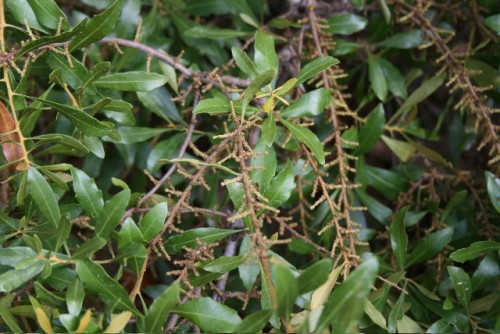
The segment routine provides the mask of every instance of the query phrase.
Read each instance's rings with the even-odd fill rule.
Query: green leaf
[[[186,137],[186,133],[180,133],[169,138],[161,141],[156,144],[153,148],[147,160],[147,168],[153,173],[157,171],[162,165],[158,160],[165,159],[171,159],[177,156],[180,148]]]
[[[269,70],[277,71],[279,64],[279,59],[276,53],[274,43],[274,38],[270,35],[261,31],[257,31],[255,35],[255,42],[254,46],[255,50],[254,55],[254,61],[256,68],[259,73],[264,73]]]
[[[242,106],[242,117],[245,117],[247,107],[250,102],[259,91],[263,87],[271,83],[276,73],[275,70],[270,69],[258,75],[247,88],[243,93]]]
[[[86,259],[86,258],[90,259],[94,253],[101,249],[106,245],[107,241],[107,240],[98,236],[94,236],[92,239],[88,240],[81,244],[79,246],[72,254],[72,258],[75,259]]]
[[[391,20],[391,13],[389,8],[386,2],[386,0],[378,0],[380,8],[385,19],[386,24],[390,24]]]
[[[166,201],[158,204],[149,211],[142,219],[140,225],[140,230],[143,236],[144,241],[148,242],[158,235],[164,226],[165,220],[168,214],[168,207]]]
[[[307,64],[302,68],[297,77],[297,81],[294,86],[298,86],[301,84],[330,67],[339,63],[340,61],[334,57],[328,56],[320,56]]]
[[[279,316],[287,322],[289,322],[290,316],[295,300],[298,296],[298,285],[297,280],[290,269],[284,266],[280,265],[276,265],[272,268],[274,269],[274,274]]]
[[[87,22],[84,30],[73,39],[69,45],[69,50],[71,51],[85,47],[101,39],[112,32],[119,20],[122,6],[122,0],[116,0],[111,6],[101,13],[95,16]]]
[[[414,155],[416,150],[415,146],[411,144],[404,141],[398,140],[382,135],[382,137],[381,137],[384,142],[391,150],[402,162],[406,162]]]
[[[5,272],[0,275],[0,292],[11,292],[15,290],[39,274],[44,268],[44,261],[37,261],[27,267],[20,269],[16,269]]]
[[[446,218],[452,214],[462,203],[466,198],[467,196],[467,190],[462,190],[457,192],[451,197],[441,215],[441,222],[447,221],[446,220]]]
[[[137,95],[142,104],[158,116],[168,121],[170,120],[176,123],[182,123],[184,122],[176,106],[172,101],[172,97],[166,87],[159,87],[150,91],[144,92],[137,92]]]
[[[265,190],[274,176],[276,171],[277,159],[275,151],[272,145],[268,146],[264,139],[261,137],[255,146],[254,151],[256,154],[251,160],[251,167],[260,167],[264,169],[253,169],[250,171],[250,175],[252,182],[257,183],[261,192]]]
[[[397,327],[397,321],[403,318],[404,314],[404,308],[405,294],[401,293],[397,301],[392,308],[388,318],[388,329],[389,333],[396,333]]]
[[[180,284],[176,282],[169,286],[161,295],[156,298],[150,307],[146,314],[144,321],[144,330],[141,332],[150,333],[157,333],[161,332],[162,327],[168,319],[169,312],[174,309],[174,308],[179,301],[180,296],[181,288]]]
[[[485,171],[485,175],[487,182],[487,189],[490,200],[493,206],[498,213],[500,213],[500,178],[495,176],[494,174],[488,171]]]
[[[88,290],[97,292],[104,302],[110,306],[116,307],[123,310],[132,311],[136,316],[141,316],[141,314],[130,299],[127,293],[121,285],[114,279],[109,276],[103,267],[89,260],[76,260],[76,272],[83,284]]]
[[[497,32],[497,33],[500,37],[500,14],[495,15],[491,16],[485,18],[484,22],[488,27]]]
[[[194,114],[199,114],[206,113],[211,114],[222,113],[226,113],[231,111],[231,107],[228,99],[224,97],[218,97],[205,99],[200,101],[195,107],[193,111]]]
[[[0,316],[11,331],[15,333],[20,333],[24,332],[19,326],[17,322],[15,317],[12,314],[7,307],[7,306],[0,302]]]
[[[50,134],[40,135],[35,137],[31,137],[34,141],[35,139],[37,147],[42,144],[47,142],[51,142],[58,143],[78,151],[86,154],[90,152],[86,146],[76,139],[70,136],[59,133]]]
[[[227,39],[232,38],[245,37],[249,35],[249,33],[244,31],[240,31],[231,29],[223,29],[205,26],[196,26],[184,31],[185,36],[196,38],[221,39]]]
[[[368,61],[369,79],[371,84],[371,88],[379,100],[385,101],[387,97],[388,85],[381,63],[380,58],[369,53]]]
[[[329,27],[323,30],[332,34],[349,35],[358,32],[362,30],[367,26],[368,20],[362,17],[358,16],[354,14],[349,13],[347,14],[342,14],[330,17],[328,20]]]
[[[427,235],[421,240],[410,255],[406,262],[406,267],[409,267],[414,264],[423,262],[433,257],[447,245],[451,241],[454,231],[452,227],[448,227],[441,230]]]
[[[366,299],[365,302],[364,311],[367,316],[376,324],[380,327],[386,330],[387,330],[387,325],[386,320],[384,316],[373,304],[369,299]]]
[[[45,179],[36,168],[30,167],[27,172],[27,184],[31,195],[38,208],[53,229],[57,229],[59,225],[59,221],[61,220],[61,214],[55,194]]]
[[[34,98],[55,109],[60,113],[70,120],[75,126],[85,134],[91,136],[103,136],[109,134],[113,131],[113,125],[108,123],[104,123],[99,121],[82,110],[55,102],[47,100],[43,100]]]
[[[472,260],[478,257],[484,253],[487,253],[493,250],[500,250],[500,243],[492,241],[478,241],[465,248],[458,250],[450,254],[450,259],[456,262],[460,262],[462,263],[466,261]]]
[[[372,196],[368,195],[364,189],[356,189],[355,191],[358,197],[362,204],[368,208],[368,212],[376,219],[382,224],[387,225],[389,219],[393,214],[392,210],[372,197]]]
[[[277,130],[276,122],[275,120],[274,113],[271,111],[266,119],[263,123],[261,129],[261,137],[264,143],[268,146],[272,146],[273,143],[276,136]]]
[[[123,73],[116,73],[100,77],[99,79],[94,82],[95,86],[123,91],[148,92],[164,85],[169,79],[165,76],[160,74],[140,71],[131,71]]]
[[[362,155],[368,152],[373,148],[384,131],[385,123],[385,111],[383,107],[383,104],[379,103],[375,109],[371,112],[367,118],[367,122],[361,127],[358,137],[359,146],[354,150],[354,154],[358,155]]]
[[[230,271],[240,266],[244,261],[243,256],[222,256],[207,264],[202,267],[205,271],[219,273],[225,273]]]
[[[378,270],[379,265],[376,258],[372,256],[366,260],[355,270],[347,278],[340,286],[335,287],[324,307],[323,311],[317,325],[315,332],[321,333],[331,323],[336,332],[341,333],[352,332],[353,323],[359,320],[363,312],[366,299],[374,283]]]
[[[165,246],[168,253],[172,254],[177,252],[183,248],[181,247],[185,247],[192,248],[197,246],[197,240],[208,244],[216,242],[225,238],[235,233],[239,232],[239,230],[230,230],[215,228],[208,227],[206,228],[198,228],[186,231],[180,235],[172,236],[166,241]]]
[[[311,117],[319,115],[323,112],[326,107],[330,105],[331,99],[331,91],[321,88],[316,90],[309,92],[303,95],[296,101],[284,109],[281,113],[281,117],[304,117],[306,116]]]
[[[464,308],[464,309],[468,313],[470,300],[472,295],[472,286],[471,279],[463,269],[458,267],[452,266],[448,266],[447,269],[454,286],[456,296],[459,302]]]
[[[298,278],[298,287],[299,295],[312,291],[318,288],[327,281],[328,278],[332,269],[332,261],[329,259],[324,259],[314,263],[302,272]]]
[[[50,29],[56,30],[59,26],[60,18],[63,18],[61,28],[64,30],[69,30],[70,26],[65,14],[63,12],[53,0],[28,0],[29,3],[36,15],[39,22],[44,26]]]
[[[69,286],[66,293],[66,301],[69,314],[75,316],[79,316],[82,307],[85,294],[84,289],[82,283],[79,279],[75,279]]]
[[[130,217],[127,217],[121,226],[120,232],[118,234],[118,249],[124,249],[127,245],[135,243],[143,243],[144,239],[140,230],[135,223]]]
[[[472,276],[472,284],[474,292],[483,290],[488,286],[496,283],[500,274],[500,265],[498,262],[498,258],[497,254],[489,254],[485,256]]]
[[[256,79],[254,78],[258,76],[258,71],[255,65],[245,52],[236,47],[232,47],[231,49],[232,55],[234,59],[236,64],[240,69],[252,79]]]
[[[406,179],[397,173],[391,171],[386,169],[373,167],[371,166],[366,166],[364,170],[366,177],[366,184],[373,186],[378,192],[388,199],[393,201],[397,199],[397,198],[401,192],[407,189],[408,183]]]
[[[116,129],[121,138],[119,141],[113,140],[114,142],[124,144],[129,144],[143,142],[149,139],[160,135],[171,130],[166,128],[137,127],[131,127],[123,126]]]
[[[35,29],[49,34],[48,30],[43,27],[39,22],[35,13],[30,5],[29,6],[28,0],[6,0],[5,5],[13,17],[19,24],[24,25],[26,21],[31,29]]]
[[[19,51],[15,56],[13,60],[15,61],[26,54],[39,48],[46,45],[57,43],[61,43],[65,42],[69,40],[74,36],[78,34],[82,31],[88,19],[84,19],[76,26],[70,31],[65,32],[58,35],[50,36],[44,36],[36,39],[25,44]]]
[[[296,187],[294,180],[295,176],[289,162],[286,167],[277,175],[272,179],[269,185],[264,192],[263,195],[265,197],[269,200],[266,204],[274,207],[278,207],[284,204],[288,200],[292,192]]]
[[[405,80],[398,69],[391,63],[384,58],[379,57],[378,60],[380,66],[385,76],[389,91],[395,96],[405,99],[407,98],[407,91],[405,85]]]
[[[7,248],[0,248],[0,265],[6,266],[15,267],[19,261],[24,260],[36,258],[37,254],[34,250],[28,247],[9,247]]]
[[[176,307],[174,312],[189,320],[199,327],[203,332],[221,333],[233,332],[236,327],[240,324],[241,320],[236,311],[229,307],[214,301],[211,298],[205,297],[200,298],[188,301]]]
[[[234,330],[235,333],[260,333],[263,329],[269,320],[274,311],[270,310],[262,310],[260,311],[254,312],[245,317],[242,321]]]
[[[415,29],[402,33],[398,33],[391,37],[377,44],[383,47],[401,49],[410,49],[418,47],[422,43],[423,37],[423,31]]]
[[[406,253],[408,245],[408,236],[405,230],[405,223],[406,215],[410,206],[406,206],[397,213],[395,218],[391,225],[390,232],[391,246],[395,255],[397,261],[399,265],[399,269],[403,270],[405,267],[405,261]]]
[[[440,87],[443,85],[444,80],[446,76],[445,74],[440,74],[422,82],[419,88],[418,88],[409,96],[392,117],[391,120],[396,119],[398,117],[403,117],[415,106],[426,99],[432,94]]]
[[[72,166],[71,173],[73,181],[73,186],[75,193],[76,198],[83,208],[91,218],[91,219],[96,220],[100,211],[104,205],[104,203],[101,190],[98,189],[95,183],[94,179],[90,178],[86,173]]]
[[[129,202],[131,193],[129,189],[126,189],[115,195],[105,203],[102,209],[100,210],[97,222],[95,227],[95,231],[96,235],[104,239],[108,238],[108,237],[114,229],[119,223]]]
[[[280,122],[296,137],[298,141],[304,143],[308,147],[318,160],[319,164],[325,164],[325,154],[322,143],[321,143],[316,135],[308,129],[302,126],[290,122],[280,117]]]

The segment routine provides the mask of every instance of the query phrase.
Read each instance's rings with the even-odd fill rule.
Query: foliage
[[[16,332],[306,332],[491,332],[500,329],[498,227],[500,208],[500,147],[498,117],[500,98],[500,4],[492,0],[453,1],[357,0],[346,1],[180,0],[0,0],[0,111],[1,173],[0,210],[0,330]]]

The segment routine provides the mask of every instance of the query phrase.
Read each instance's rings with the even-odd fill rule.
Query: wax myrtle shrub
[[[0,330],[8,332],[245,332],[371,332],[492,332],[500,328],[498,229],[500,206],[500,149],[498,115],[500,100],[500,4],[493,0],[452,1],[372,0],[329,1],[197,0],[0,0],[0,139],[1,143],[0,228]]]

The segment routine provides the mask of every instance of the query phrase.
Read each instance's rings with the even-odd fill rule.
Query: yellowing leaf
[[[338,267],[334,268],[331,272],[326,282],[313,292],[311,299],[310,309],[313,311],[319,309],[325,302],[328,298],[332,290],[336,283],[338,278],[344,267],[344,263]]]
[[[29,298],[35,312],[36,317],[37,321],[44,332],[49,333],[53,333],[53,331],[50,320],[49,318],[40,304],[33,296],[30,296]]]
[[[111,321],[107,328],[104,331],[104,333],[118,333],[122,331],[125,327],[130,319],[132,315],[132,312],[128,311],[126,311],[114,316]]]
[[[82,333],[87,327],[90,322],[92,313],[90,309],[87,309],[87,310],[81,319],[78,327],[76,331],[76,333]]]

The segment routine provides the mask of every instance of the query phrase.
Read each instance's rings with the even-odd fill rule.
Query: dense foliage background
[[[25,332],[288,332],[492,332],[500,329],[499,267],[500,153],[498,114],[500,103],[500,3],[496,0],[355,0],[331,1],[309,0],[0,0],[0,129],[2,182],[0,188],[0,331]]]

